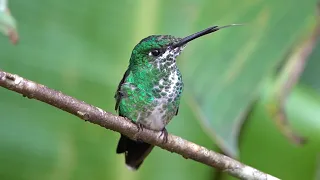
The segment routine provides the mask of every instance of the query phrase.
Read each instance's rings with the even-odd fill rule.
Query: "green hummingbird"
[[[151,35],[141,40],[134,48],[132,52],[128,67],[123,77],[118,86],[115,96],[116,101],[115,110],[119,112],[119,115],[127,118],[133,121],[137,125],[139,130],[145,128],[162,132],[164,142],[166,142],[168,133],[165,127],[171,120],[172,118],[178,114],[181,95],[183,91],[183,83],[181,74],[176,64],[176,59],[185,47],[187,43],[202,36],[236,24],[232,24],[224,27],[214,26],[193,34],[184,38],[179,38],[169,35]],[[125,162],[128,168],[133,170],[137,170],[153,148],[154,146],[144,142],[132,140],[122,134],[118,144],[116,152],[125,154]]]

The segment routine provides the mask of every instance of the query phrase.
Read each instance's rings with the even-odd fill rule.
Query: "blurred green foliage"
[[[300,84],[289,97],[286,108],[290,121],[295,129],[309,139],[308,143],[300,148],[287,141],[266,113],[264,106],[269,96],[269,90],[274,84],[274,79],[268,78],[274,67],[279,63],[290,48],[307,28],[314,24],[315,8],[316,0],[303,1],[251,0],[240,1],[235,0],[217,1],[203,0],[171,1],[167,0],[111,1],[58,0],[54,1],[28,0],[30,1],[10,1],[11,10],[17,20],[21,39],[19,45],[15,47],[9,44],[4,37],[0,37],[1,43],[0,68],[46,85],[114,113],[114,91],[126,68],[133,47],[141,39],[151,34],[170,34],[178,36],[185,36],[209,26],[248,22],[247,26],[225,29],[214,34],[190,43],[181,56],[178,63],[184,77],[186,86],[178,116],[170,123],[168,130],[174,134],[214,150],[218,150],[214,142],[218,135],[219,143],[232,154],[237,154],[238,129],[245,112],[250,111],[240,137],[240,160],[254,167],[283,179],[313,179],[316,173],[317,157],[320,150],[320,97],[317,89],[319,66],[317,48],[312,57]],[[0,87],[0,178],[29,180],[56,179],[185,179],[213,179],[219,175],[214,169],[160,149],[156,147],[138,172],[131,172],[126,169],[123,156],[114,154],[119,134],[82,121],[66,113],[39,102],[28,99]],[[261,97],[253,106],[249,106],[256,97]],[[220,178],[231,179],[224,173]],[[209,128],[203,128],[208,122]]]

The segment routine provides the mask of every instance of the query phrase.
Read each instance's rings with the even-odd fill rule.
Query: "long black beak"
[[[238,26],[243,24],[229,24],[231,25],[221,26],[222,27],[217,26],[213,26],[201,31],[188,36],[182,39],[177,43],[172,45],[172,47],[173,49],[177,47],[180,47],[193,40],[205,35],[212,33],[221,29],[233,26]]]

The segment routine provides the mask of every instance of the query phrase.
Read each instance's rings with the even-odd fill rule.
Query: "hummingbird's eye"
[[[160,55],[160,51],[156,49],[154,50],[153,50],[148,54],[154,56],[159,56]]]

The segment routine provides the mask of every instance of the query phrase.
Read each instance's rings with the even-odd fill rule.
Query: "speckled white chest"
[[[172,117],[165,116],[165,115],[167,112],[167,110],[162,108],[164,105],[168,105],[168,103],[170,103],[167,98],[163,97],[162,98],[156,99],[155,100],[157,105],[151,113],[147,118],[147,120],[141,121],[139,121],[139,117],[137,122],[142,124],[149,129],[156,130],[158,131],[163,130],[163,129],[171,119]],[[178,81],[179,78],[178,73],[177,71],[174,71],[169,75],[169,79],[171,79],[172,83],[170,84],[169,91],[170,92],[175,92],[175,85]],[[163,85],[163,79],[162,78],[159,82],[159,85]],[[174,93],[173,98],[174,98],[179,94],[176,94]],[[162,89],[162,92],[164,92],[164,89]]]

